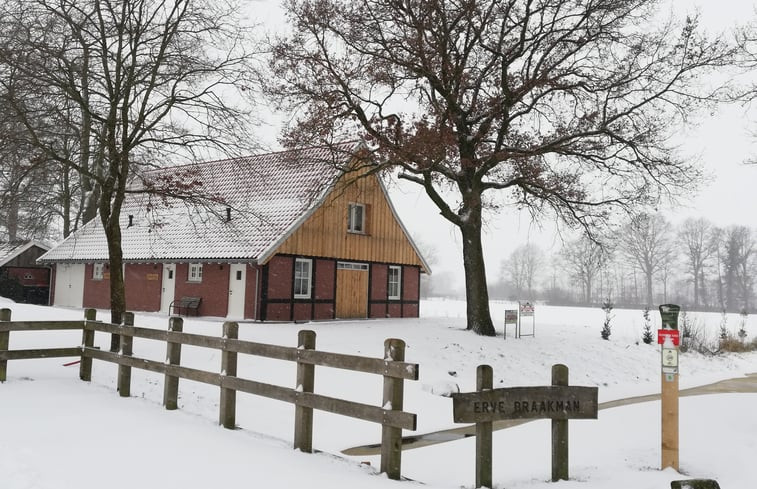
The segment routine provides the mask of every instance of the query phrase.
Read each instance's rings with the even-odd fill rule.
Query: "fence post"
[[[402,429],[388,426],[382,425],[381,459],[380,464],[380,471],[386,473],[388,478],[395,480],[400,480],[401,468]],[[383,387],[383,410],[403,410],[403,380],[390,377],[385,375]],[[398,339],[387,339],[384,343],[384,362],[399,361],[405,361],[405,341]]]
[[[562,420],[552,419],[552,481],[565,480],[569,479],[569,440],[568,419]],[[568,386],[569,374],[569,370],[567,366],[560,364],[552,365],[552,386]]]
[[[118,390],[121,397],[130,397],[131,366],[119,364],[118,373]],[[132,356],[133,350],[133,336],[122,333],[120,336],[120,354],[122,357],[127,356]],[[134,314],[130,312],[124,312],[122,323],[125,326],[134,326]]]
[[[301,392],[314,392],[314,378],[315,366],[311,364],[299,362],[300,352],[304,350],[313,350],[316,346],[316,332],[309,330],[303,330],[298,332],[298,354],[296,388],[297,394]],[[313,409],[297,403],[295,409],[294,448],[307,453],[312,453]]]
[[[82,339],[82,353],[80,363],[79,375],[81,380],[86,381],[91,381],[92,363],[92,358],[84,355],[84,348],[92,348],[94,344],[95,331],[86,329],[86,321],[96,321],[96,309],[85,309],[84,317],[85,315],[85,322],[83,326]]]
[[[0,332],[0,350],[8,350],[9,346],[9,330],[4,332]],[[5,382],[7,378],[7,360],[0,360],[0,382]],[[0,311],[0,321],[5,322],[11,322],[11,310],[7,308],[2,308]]]
[[[236,390],[223,387],[223,376],[229,376],[236,377],[237,373],[237,352],[228,351],[225,347],[222,353],[222,385],[220,395],[219,423],[228,429],[235,429]],[[238,339],[238,322],[225,322],[223,325],[223,335],[225,339]]]
[[[492,487],[492,453],[493,449],[492,422],[489,421],[485,422],[476,422],[476,488],[483,487]],[[477,391],[480,392],[493,389],[493,370],[491,366],[487,365],[479,365],[477,368]]]
[[[170,375],[166,373],[164,381],[164,391],[163,404],[167,410],[176,410],[178,407],[178,395],[179,377]],[[181,343],[177,342],[171,342],[170,339],[167,343],[166,363],[169,365],[180,365],[181,351]],[[169,331],[174,332],[183,332],[183,319],[178,317],[171,317],[169,320]]]

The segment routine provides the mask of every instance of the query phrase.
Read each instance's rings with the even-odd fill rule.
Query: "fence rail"
[[[0,381],[6,381],[8,360],[80,356],[80,379],[91,381],[92,359],[118,364],[118,391],[123,398],[130,395],[131,369],[136,368],[165,375],[163,405],[168,409],[177,409],[179,379],[185,379],[220,387],[219,423],[230,429],[235,428],[236,392],[242,392],[295,404],[294,448],[312,453],[313,409],[329,412],[381,424],[382,428],[381,470],[393,479],[399,479],[401,470],[401,429],[416,430],[417,415],[403,411],[403,380],[418,380],[418,364],[404,362],[405,343],[397,338],[384,341],[384,358],[373,358],[315,350],[316,333],[308,330],[299,331],[297,348],[238,340],[238,323],[225,322],[223,337],[214,337],[183,332],[183,319],[171,317],[167,331],[134,326],[134,314],[125,313],[122,325],[97,322],[94,310],[87,309],[84,321],[30,321],[12,322],[10,309],[1,309],[0,314]],[[314,393],[314,374],[316,366],[334,368],[379,375],[384,377],[383,402],[381,407],[331,397]],[[294,389],[237,377],[237,354],[243,354],[297,363],[297,376]],[[82,345],[77,347],[17,350],[9,350],[10,331],[82,330]],[[222,364],[220,373],[181,366],[181,345],[201,347],[222,351]],[[133,338],[149,339],[166,343],[166,362],[160,362],[134,356],[132,349]],[[102,351],[94,346],[95,332],[109,333],[120,337],[119,352]]]

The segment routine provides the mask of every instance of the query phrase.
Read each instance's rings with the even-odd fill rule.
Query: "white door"
[[[54,305],[81,308],[83,304],[83,295],[85,268],[85,264],[57,264],[56,268],[54,301]]]
[[[229,292],[228,311],[227,316],[229,318],[244,319],[245,294],[246,274],[247,264],[230,264]]]
[[[162,286],[161,293],[161,304],[160,313],[169,314],[169,305],[174,301],[175,289],[175,264],[164,264],[163,267]]]

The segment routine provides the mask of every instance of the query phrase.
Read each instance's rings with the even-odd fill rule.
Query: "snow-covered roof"
[[[0,268],[29,249],[36,246],[44,250],[49,250],[50,247],[36,241],[13,241],[9,242],[0,242]]]
[[[271,254],[282,239],[290,234],[321,204],[336,180],[360,146],[352,141],[329,148],[323,147],[273,153],[156,170],[147,173],[142,177],[146,184],[180,193],[197,192],[216,201],[202,206],[186,200],[147,193],[133,193],[128,195],[121,212],[122,245],[124,261],[182,261],[187,260],[256,261]],[[108,249],[102,225],[98,216],[40,258],[38,262],[79,262],[108,261]]]

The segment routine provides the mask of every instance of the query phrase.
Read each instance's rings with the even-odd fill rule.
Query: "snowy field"
[[[291,450],[294,408],[288,404],[238,393],[236,431],[217,426],[219,394],[216,387],[181,380],[178,412],[162,409],[163,376],[133,369],[130,399],[119,398],[115,390],[116,366],[94,360],[92,383],[78,381],[78,366],[64,367],[67,359],[9,361],[7,382],[0,385],[0,489],[77,489],[346,488],[457,488],[474,486],[474,442],[471,438],[403,452],[402,473],[409,481],[395,482],[377,474],[379,457],[350,457],[340,454],[346,448],[380,442],[380,425],[316,411],[313,444],[320,454],[304,454]],[[499,336],[485,339],[464,331],[464,303],[456,301],[430,300],[421,302],[421,319],[344,321],[301,324],[240,323],[240,339],[295,347],[298,329],[316,330],[318,350],[382,357],[385,338],[401,338],[407,342],[406,361],[420,364],[420,381],[405,383],[405,411],[418,414],[418,433],[462,426],[452,422],[452,402],[444,393],[475,390],[475,366],[486,363],[493,367],[495,387],[549,385],[551,365],[562,362],[569,367],[571,385],[599,386],[599,402],[660,391],[660,347],[641,343],[643,319],[640,311],[615,310],[610,341],[599,338],[604,315],[600,309],[536,307],[536,336],[514,339],[512,325],[503,339],[504,303],[491,304]],[[757,488],[753,465],[757,452],[757,394],[722,394],[681,398],[681,475],[670,469],[660,471],[660,403],[650,402],[600,411],[598,420],[570,421],[570,481],[550,483],[550,421],[540,420],[494,433],[494,482],[496,488],[668,489],[672,479],[715,478],[723,489]],[[681,356],[681,389],[757,372],[757,353],[710,356],[688,353]],[[381,377],[317,367],[315,392],[379,406],[382,398]],[[295,364],[240,356],[238,376],[294,388]],[[77,346],[81,343],[81,332],[11,333],[11,349]],[[28,306],[0,302],[17,320],[80,319],[81,310]],[[181,365],[219,372],[220,352],[184,346]],[[220,336],[222,319],[185,319],[185,332]],[[134,355],[164,361],[165,345],[135,338]],[[715,338],[721,319],[719,314],[692,315],[696,325]],[[137,314],[135,325],[165,329],[168,317],[152,314]],[[750,339],[757,335],[757,320],[751,318],[746,328]],[[107,350],[110,337],[98,334],[96,344]],[[727,327],[736,333],[738,317],[731,316]],[[652,312],[654,330],[659,327],[659,313]],[[110,314],[99,310],[98,317],[106,320]]]

